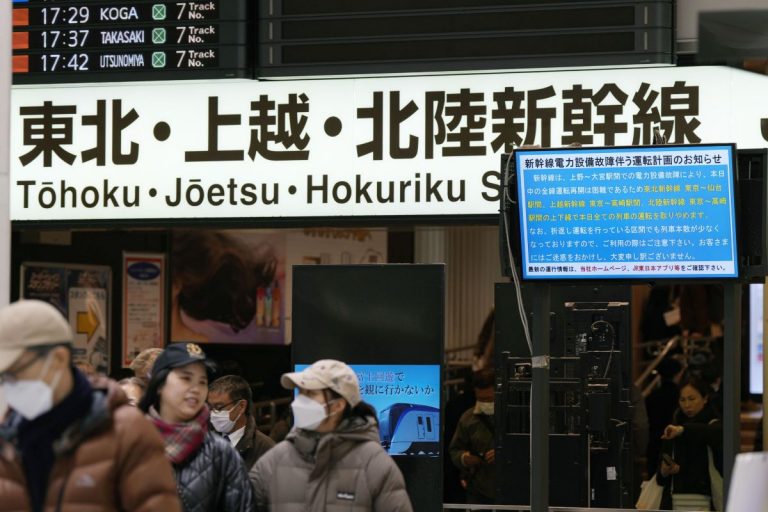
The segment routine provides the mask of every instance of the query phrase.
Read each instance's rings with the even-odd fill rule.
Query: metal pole
[[[10,158],[10,96],[12,76],[12,44],[11,40],[12,28],[12,2],[3,2],[0,8],[0,193],[2,197],[0,201],[0,306],[5,305],[9,302],[11,289],[10,279],[11,265],[10,189],[9,184]]]
[[[547,512],[549,503],[548,487],[549,475],[549,364],[550,342],[550,285],[544,284],[536,287],[535,292],[533,314],[532,345],[533,350],[532,371],[531,420],[531,512]]]
[[[9,303],[11,288],[10,282],[11,262],[10,190],[9,184],[10,154],[10,93],[12,77],[12,35],[12,2],[1,2],[0,7],[0,195],[0,260],[0,307]],[[0,419],[4,416],[7,406],[2,389],[0,389]]]
[[[736,456],[740,450],[740,427],[741,343],[741,308],[742,286],[739,282],[724,283],[724,369],[721,387],[724,393],[723,428],[724,436],[723,445],[724,495],[727,500],[730,483]]]

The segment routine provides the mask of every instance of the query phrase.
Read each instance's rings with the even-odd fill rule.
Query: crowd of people
[[[73,334],[68,322],[51,304],[34,300],[18,301],[0,310],[0,380],[9,409],[0,423],[0,511],[170,511],[200,512],[229,511],[286,512],[339,510],[412,512],[402,473],[379,443],[378,425],[373,408],[362,400],[356,374],[346,363],[333,360],[320,360],[300,372],[283,374],[281,385],[297,391],[291,406],[294,425],[284,440],[276,444],[254,426],[251,391],[245,380],[231,375],[215,378],[215,364],[196,343],[176,343],[139,355],[133,365],[135,376],[118,383],[99,375],[88,376],[73,364],[72,349]]]
[[[73,363],[71,327],[57,310],[43,301],[19,301],[0,310],[0,379],[9,409],[0,425],[0,511],[162,510],[207,511],[320,511],[342,509],[408,512],[412,509],[401,472],[380,444],[376,411],[362,399],[356,373],[344,362],[322,359],[300,372],[283,374],[280,385],[296,392],[278,442],[258,429],[254,418],[252,389],[246,380],[236,375],[217,376],[216,365],[196,343],[184,342],[142,352],[131,364],[134,375],[117,383]],[[692,358],[668,357],[658,366],[659,384],[646,399],[649,441],[645,451],[646,475],[665,488],[660,508],[674,510],[718,510],[722,469],[722,391],[717,366],[710,356],[695,352]],[[496,493],[493,343],[493,311],[481,330],[471,376],[471,391],[455,403],[446,404],[445,420],[447,500],[492,505]],[[453,483],[460,491],[451,495]]]
[[[659,384],[643,399],[638,389],[633,389],[633,457],[636,476],[634,494],[639,494],[641,480],[656,477],[656,482],[664,488],[659,510],[722,510],[722,467],[723,447],[721,418],[723,403],[721,371],[716,350],[677,350],[661,361],[656,370]],[[494,312],[491,311],[481,327],[473,354],[472,373],[465,393],[455,396],[446,404],[445,419],[446,451],[450,456],[444,469],[445,501],[478,504],[494,504],[496,490],[494,396]],[[716,288],[687,286],[676,289],[657,287],[646,309],[643,328],[647,337],[657,336],[662,340],[678,334],[691,339],[716,338],[722,334],[721,294]],[[672,315],[667,312],[674,308],[683,310]]]

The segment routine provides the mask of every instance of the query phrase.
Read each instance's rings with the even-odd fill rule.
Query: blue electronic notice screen
[[[734,191],[734,145],[698,145],[619,148],[585,148],[516,150],[515,154],[523,272],[523,279],[575,279],[734,278],[738,276]]]
[[[441,379],[440,374],[440,365],[371,365],[349,364],[357,375],[362,399],[374,407],[378,416],[380,437],[382,445],[391,456],[418,456],[435,457],[439,456],[441,443],[440,434]],[[296,372],[305,369],[308,365],[296,364]]]

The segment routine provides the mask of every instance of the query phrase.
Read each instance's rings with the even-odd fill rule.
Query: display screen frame
[[[505,191],[502,201],[502,210],[504,226],[510,245],[507,252],[511,251],[516,269],[523,279],[530,282],[542,282],[561,283],[571,281],[584,284],[609,281],[633,283],[642,282],[676,282],[682,280],[689,282],[717,282],[739,280],[741,271],[738,253],[739,221],[737,215],[739,208],[739,197],[737,185],[737,154],[735,144],[729,143],[707,144],[599,147],[531,148],[519,149],[502,159],[502,173]],[[612,274],[580,273],[573,271],[566,274],[535,274],[529,271],[530,256],[526,230],[527,197],[526,190],[526,171],[521,163],[522,159],[534,157],[553,158],[568,154],[574,157],[597,153],[631,155],[653,152],[660,153],[679,153],[686,150],[701,151],[726,151],[727,161],[719,163],[725,166],[729,209],[725,217],[729,230],[730,256],[726,262],[732,266],[723,272],[696,273],[652,272]],[[553,168],[546,171],[560,171]]]

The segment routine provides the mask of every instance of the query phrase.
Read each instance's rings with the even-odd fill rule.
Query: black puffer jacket
[[[212,432],[208,432],[199,450],[182,465],[174,466],[179,494],[185,512],[249,512],[255,509],[253,490],[243,461],[230,442]]]

